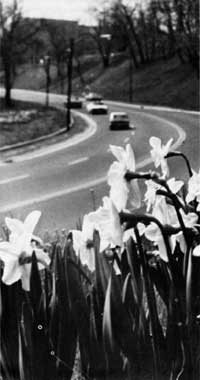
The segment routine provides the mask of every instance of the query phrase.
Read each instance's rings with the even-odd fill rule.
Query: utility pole
[[[49,107],[49,91],[51,79],[50,76],[50,60],[51,62],[50,56],[47,56],[45,57],[46,61],[46,67],[45,65],[46,69],[46,107]]]
[[[133,63],[132,58],[130,53],[129,60],[129,102],[132,103],[133,99]]]
[[[74,50],[74,40],[72,37],[70,40],[70,44],[68,60],[68,68],[67,77],[68,81],[67,96],[67,104],[66,123],[66,127],[67,131],[69,131],[71,123],[71,109],[70,111],[71,103],[72,84],[73,60]]]
[[[49,92],[51,81],[50,73],[50,69],[51,59],[49,55],[43,56],[45,57],[40,59],[40,63],[44,68],[46,76],[46,93],[45,104],[47,108],[49,105]]]

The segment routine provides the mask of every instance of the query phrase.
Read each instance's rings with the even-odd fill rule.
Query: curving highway
[[[132,106],[127,104],[112,102],[107,102],[110,111],[123,110],[128,111],[132,124],[136,127],[135,131],[110,131],[108,127],[108,115],[99,115],[91,118],[90,126],[84,136],[76,136],[75,141],[67,140],[52,146],[35,152],[13,157],[13,162],[9,163],[0,162],[0,187],[1,191],[0,204],[0,222],[2,223],[5,215],[11,215],[23,219],[28,212],[34,209],[41,209],[42,217],[38,226],[38,231],[42,234],[46,230],[52,231],[56,229],[75,227],[76,223],[84,214],[100,204],[102,196],[108,194],[108,188],[106,184],[106,173],[113,158],[109,150],[109,144],[120,145],[130,142],[134,149],[138,169],[147,170],[151,165],[149,153],[149,138],[153,135],[160,137],[165,142],[172,136],[174,140],[174,149],[182,150],[190,159],[193,168],[197,170],[200,166],[200,142],[199,113],[159,108]],[[44,93],[20,90],[13,90],[12,96],[19,99],[44,102]],[[170,159],[171,175],[178,177],[187,178],[187,173],[184,164],[181,159]],[[49,102],[53,105],[62,105],[64,96],[51,94]],[[95,191],[90,192],[91,188]]]

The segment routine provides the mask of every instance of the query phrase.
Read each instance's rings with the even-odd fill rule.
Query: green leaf
[[[71,308],[71,301],[68,286],[68,272],[66,269],[66,263],[65,256],[67,252],[62,250],[58,244],[55,248],[54,254],[52,282],[52,296],[50,302],[50,314],[49,329],[51,345],[52,359],[56,368],[56,376],[64,377],[66,380],[71,378],[76,351],[77,341],[77,328]]]
[[[104,253],[99,251],[100,243],[99,236],[98,232],[94,232],[94,240],[95,260],[95,286],[97,294],[97,298],[99,306],[99,307],[102,311],[100,312],[103,312],[104,302],[106,292],[109,278],[110,276],[111,270],[111,266],[108,261],[104,254]]]
[[[19,371],[20,379],[18,380],[25,380],[27,379],[25,374],[24,363],[24,358],[22,344],[22,340],[20,331],[20,327],[18,330],[18,335],[19,351],[18,355]]]
[[[186,274],[186,324],[189,325],[191,320],[191,312],[192,294],[191,295],[192,287],[192,250],[191,248],[188,257],[187,267]]]
[[[40,273],[38,269],[37,259],[35,253],[36,252],[33,252],[32,257],[32,262],[30,280],[30,297],[31,303],[33,310],[35,316],[38,320],[38,323],[43,323],[44,314],[43,316],[44,309],[43,311],[42,307],[42,287]],[[39,321],[40,317],[42,321]]]
[[[112,275],[111,273],[109,280],[107,289],[106,294],[104,306],[103,317],[103,334],[105,350],[107,352],[113,352],[114,350],[114,342],[112,326],[111,309],[111,293],[112,279]]]
[[[124,305],[127,301],[128,290],[131,284],[131,273],[128,273],[126,277],[123,285],[122,294],[122,301]]]

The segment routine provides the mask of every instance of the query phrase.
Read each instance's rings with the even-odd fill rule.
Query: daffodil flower
[[[127,171],[132,171],[134,172],[136,168],[134,152],[133,151],[130,144],[127,144],[125,149],[119,146],[110,145],[110,149],[114,156],[116,157],[117,161],[114,161],[110,168],[108,172],[107,178],[108,184],[110,187],[110,197],[115,205],[118,211],[125,210],[128,198],[129,196],[131,204],[134,208],[138,208],[141,204],[141,200],[140,193],[138,185],[137,180],[133,180],[129,182],[125,179],[125,175]]]
[[[108,197],[103,197],[103,206],[101,206],[94,212],[88,214],[89,221],[94,225],[96,230],[100,233],[100,250],[101,252],[108,248],[112,248],[117,246],[121,247],[123,242],[122,241],[122,237],[123,233],[118,212],[112,200]]]
[[[155,166],[157,169],[160,165],[161,167],[162,173],[164,177],[167,177],[169,175],[169,171],[167,163],[167,159],[165,159],[165,157],[169,151],[171,147],[173,140],[173,138],[172,138],[168,141],[166,145],[162,144],[164,145],[161,144],[161,139],[156,137],[152,136],[149,141],[150,144],[152,148],[150,152]]]
[[[29,292],[30,288],[31,258],[34,250],[38,263],[38,267],[39,271],[50,264],[50,259],[47,253],[45,253],[42,249],[38,249],[31,241],[33,237],[32,233],[38,221],[41,214],[37,211],[33,211],[33,212],[29,214],[27,218],[25,219],[26,223],[23,223],[16,219],[6,218],[6,223],[11,231],[10,237],[10,241],[0,242],[0,258],[4,263],[4,268],[3,273],[2,280],[6,285],[10,285],[21,279],[23,289]]]
[[[175,228],[180,228],[179,221],[175,209],[172,205],[168,205],[164,197],[160,196],[161,197],[157,197],[153,210],[152,215],[161,222],[163,226],[165,225],[169,225]],[[151,223],[145,230],[145,234],[146,238],[153,242],[158,246],[159,250],[160,256],[164,261],[168,261],[168,258],[165,244],[163,238],[162,234],[159,228],[155,223]],[[180,246],[181,251],[184,253],[187,247],[184,236],[182,231],[169,237],[169,242],[173,253],[177,242],[178,242]],[[193,229],[197,225],[198,217],[195,213],[191,213],[185,214],[184,210],[179,210],[184,223],[185,227]]]
[[[158,190],[160,187],[160,185],[156,183],[152,180],[147,180],[146,182],[145,180],[146,187],[147,185],[147,190],[144,196],[144,202],[146,203],[147,209],[147,211],[148,213],[153,206],[155,203],[157,194],[156,196],[157,189]]]
[[[188,182],[188,193],[186,197],[186,202],[188,202],[188,203],[192,201],[196,198],[197,204],[198,202],[197,211],[200,211],[200,168],[198,173],[193,170],[193,174],[190,178]]]
[[[76,255],[80,257],[80,260],[83,265],[87,265],[90,270],[94,272],[95,266],[95,258],[94,253],[93,238],[94,226],[89,220],[89,219],[88,215],[85,215],[83,221],[82,227],[82,231],[78,230],[71,230],[73,241],[73,247],[76,254]]]
[[[134,228],[130,228],[130,229],[125,230],[123,234],[123,242],[126,246],[126,244],[130,238],[134,238],[132,239],[136,242],[137,240],[135,235]],[[144,233],[146,229],[145,225],[142,223],[138,223],[137,226],[139,233],[139,234],[141,237]]]
[[[19,235],[25,233],[31,236],[31,240],[35,241],[41,245],[43,244],[42,240],[37,236],[33,235],[33,232],[40,218],[41,214],[41,212],[37,210],[35,210],[28,214],[23,223],[19,219],[7,217],[5,218],[5,222],[8,228],[11,232],[9,236],[9,241],[14,243],[17,238],[18,240]]]
[[[161,189],[162,187],[162,186],[152,180],[147,180],[149,181],[145,181],[146,187],[147,185],[147,190],[144,197],[144,201],[146,202],[147,206],[147,212],[149,212],[152,206],[153,207],[154,205],[156,200],[157,194],[156,195],[157,190]],[[184,182],[179,180],[178,181],[173,177],[174,178],[170,178],[167,182],[167,184],[170,190],[173,194],[177,194],[183,186]]]

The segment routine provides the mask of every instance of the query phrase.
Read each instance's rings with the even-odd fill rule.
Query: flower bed
[[[85,215],[81,229],[61,233],[54,242],[46,236],[43,241],[32,233],[41,215],[39,211],[32,211],[23,222],[13,218],[6,218],[5,238],[0,243],[0,257],[2,261],[1,296],[1,325],[2,375],[3,379],[50,380],[73,379],[79,376],[85,379],[137,379],[169,380],[174,379],[198,379],[200,374],[199,350],[200,346],[200,172],[196,173],[190,166],[188,159],[180,152],[171,152],[172,138],[164,145],[158,137],[150,137],[151,156],[157,170],[144,173],[136,171],[134,152],[129,144],[124,148],[116,146],[109,146],[115,159],[108,172],[109,195],[103,198],[103,204],[96,210]],[[175,160],[177,156],[185,161],[188,180],[169,178],[168,160]],[[147,208],[146,213],[140,213],[141,197],[139,181],[145,181],[147,188],[144,199]],[[78,354],[79,374],[73,374],[74,361]]]
[[[46,108],[40,105],[22,102],[16,102],[13,110],[3,110],[0,113],[0,146],[4,146],[17,143],[22,142],[40,137],[49,134],[58,130],[65,126],[65,113],[60,111],[53,108],[46,109]]]

